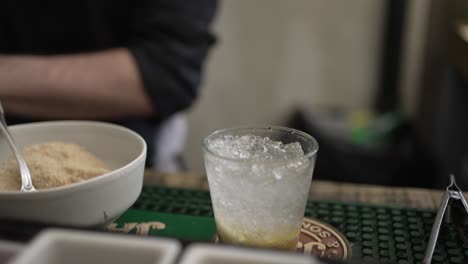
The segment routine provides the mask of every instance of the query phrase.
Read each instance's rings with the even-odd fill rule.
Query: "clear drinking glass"
[[[214,132],[205,138],[202,145],[206,169],[219,240],[223,243],[227,243],[264,248],[294,250],[296,247],[303,219],[310,188],[319,143],[311,136],[301,131],[284,127],[247,127],[243,128],[224,129]],[[284,144],[298,142],[304,154],[299,157],[264,160],[233,158],[216,152],[210,144],[214,140],[228,136],[239,137],[246,135],[254,135],[280,142]]]

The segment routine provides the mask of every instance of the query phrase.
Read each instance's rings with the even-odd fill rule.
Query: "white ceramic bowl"
[[[147,146],[143,138],[136,133],[126,128],[108,123],[88,121],[52,121],[10,126],[10,130],[15,141],[21,147],[48,141],[66,141],[80,144],[107,164],[113,170],[108,173],[86,181],[54,188],[41,190],[34,192],[0,192],[0,219],[16,219],[82,227],[102,225],[115,219],[128,209],[136,200],[142,189]],[[10,157],[11,153],[5,140],[0,140],[0,162],[4,161]]]

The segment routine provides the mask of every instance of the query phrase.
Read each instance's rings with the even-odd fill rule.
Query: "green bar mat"
[[[353,260],[361,260],[363,264],[368,260],[377,260],[381,263],[416,264],[421,262],[424,255],[435,215],[433,211],[380,206],[376,206],[328,201],[322,201],[308,200],[305,216],[315,218],[332,225],[346,236],[352,245]],[[208,191],[172,188],[157,186],[144,186],[140,196],[131,209],[162,213],[207,218],[213,218],[210,196]],[[468,263],[468,243],[464,242],[452,225],[444,225],[441,230],[432,263]],[[207,236],[211,235],[211,231],[207,232]]]

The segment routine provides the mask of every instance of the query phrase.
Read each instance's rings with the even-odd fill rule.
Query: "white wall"
[[[189,135],[184,156],[192,172],[203,173],[204,169],[200,143],[202,138],[214,130],[226,127],[254,124],[281,124],[290,112],[292,107],[299,105],[307,109],[312,109],[318,106],[334,105],[352,109],[369,107],[373,95],[378,71],[380,39],[383,19],[383,1],[374,0],[226,0],[221,4],[215,28],[219,38],[219,42],[209,60],[201,96],[189,113]]]

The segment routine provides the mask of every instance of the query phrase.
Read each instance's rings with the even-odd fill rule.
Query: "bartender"
[[[216,0],[185,1],[181,0],[160,1],[148,0],[131,1],[127,0],[99,1],[84,0],[60,1],[4,0],[0,5],[0,99],[5,108],[8,125],[28,122],[59,119],[75,119],[100,120],[124,125],[142,135],[148,144],[147,166],[159,166],[154,162],[163,160],[165,148],[155,145],[159,138],[164,137],[168,146],[176,146],[179,150],[169,149],[168,153],[179,153],[183,145],[170,142],[184,142],[185,130],[183,111],[191,106],[197,95],[202,78],[204,63],[215,39],[210,30],[217,6]],[[177,159],[176,155],[167,158]],[[160,131],[166,131],[162,136]]]

